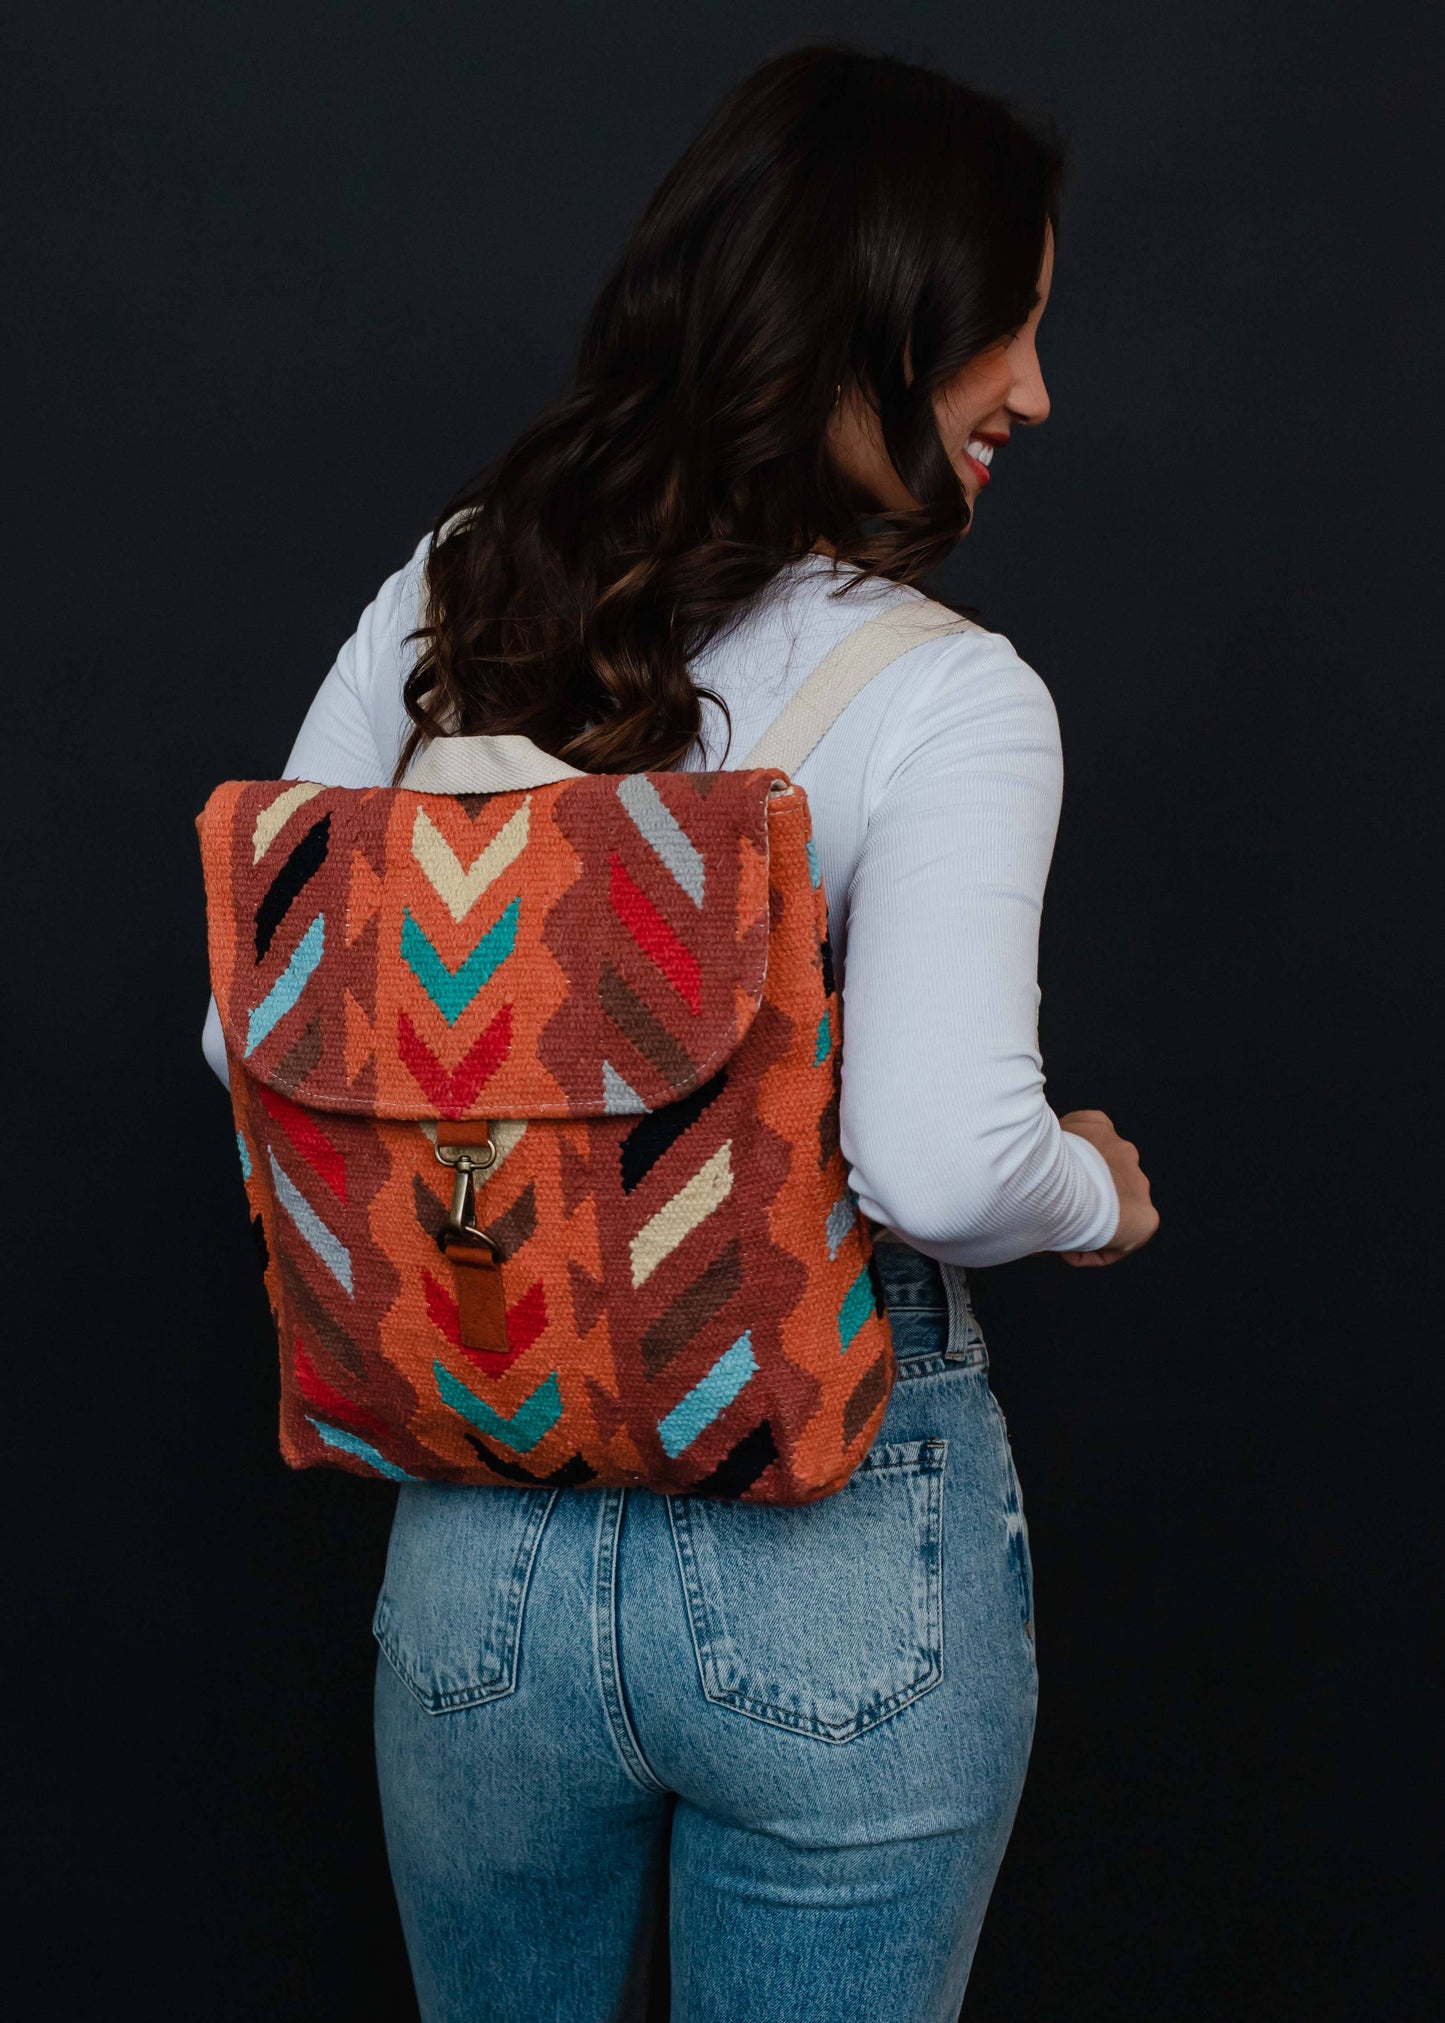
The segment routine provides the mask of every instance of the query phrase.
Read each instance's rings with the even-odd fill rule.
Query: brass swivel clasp
[[[454,1188],[448,1220],[438,1241],[444,1250],[449,1241],[483,1242],[496,1252],[496,1242],[475,1223],[476,1203],[475,1183],[477,1176],[485,1176],[497,1160],[497,1148],[489,1136],[481,1145],[437,1144],[435,1150],[436,1160],[454,1171]]]

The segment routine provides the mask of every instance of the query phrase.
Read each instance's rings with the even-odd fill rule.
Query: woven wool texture
[[[876,1434],[892,1383],[892,1351],[866,1224],[856,1210],[839,1144],[839,1014],[806,796],[769,769],[583,777],[511,793],[452,795],[276,782],[222,785],[200,816],[213,985],[227,1040],[238,1146],[281,1349],[280,1449],[289,1464],[457,1484],[629,1485],[771,1503],[806,1503],[842,1486]],[[476,1214],[501,1251],[507,1347],[487,1352],[462,1345],[452,1270],[439,1247],[453,1178],[435,1157],[436,1119],[488,1119],[499,1157],[478,1188]]]

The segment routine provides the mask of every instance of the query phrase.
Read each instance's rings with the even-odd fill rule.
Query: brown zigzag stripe
[[[890,1389],[892,1373],[889,1359],[886,1355],[877,1359],[865,1373],[846,1403],[843,1419],[845,1441],[851,1442],[865,1425],[876,1407],[884,1401]]]
[[[505,1212],[482,1225],[498,1247],[503,1262],[512,1257],[535,1232],[537,1224],[537,1197],[535,1183],[529,1182],[513,1204]]]
[[[684,1087],[693,1075],[694,1065],[691,1059],[610,965],[603,967],[599,980],[599,1000],[606,1014],[636,1049],[664,1075],[675,1089]]]
[[[800,1505],[841,1486],[876,1433],[888,1392],[887,1323],[870,1311],[840,1357],[839,1319],[869,1261],[867,1226],[836,1227],[847,1178],[838,1140],[840,1026],[805,796],[754,772],[648,775],[647,791],[591,775],[514,793],[455,796],[261,782],[219,788],[202,820],[212,964],[256,1235],[271,1242],[265,1283],[281,1341],[281,1448],[288,1463],[491,1487],[642,1482],[667,1492]],[[515,1024],[513,1049],[467,1113],[490,1123],[507,1165],[478,1186],[474,1214],[498,1241],[511,1342],[505,1355],[458,1340],[451,1269],[438,1249],[452,1190],[423,1128],[438,1112],[399,1051],[400,1012],[417,1021],[449,1076],[505,1004]],[[460,918],[414,846],[422,815],[470,885],[488,892],[487,920],[520,899],[507,952],[452,1021],[434,993],[473,959],[476,921]],[[286,1198],[274,1199],[264,1087],[312,1109],[316,1133],[344,1162],[345,1202],[324,1191],[332,1168],[307,1135],[277,1142]],[[308,1399],[296,1367],[298,1341],[323,1382],[368,1416],[360,1436]],[[755,1368],[711,1413],[691,1406],[746,1330]],[[509,822],[526,835],[493,893],[479,865]],[[422,927],[441,967],[423,974],[401,948],[408,914]],[[465,1392],[496,1414],[496,1440],[464,1404]],[[835,1041],[827,1067],[815,1058],[825,1018]]]
[[[586,1389],[599,1436],[604,1445],[609,1445],[624,1422],[624,1414],[620,1401],[609,1392],[589,1374],[586,1378]]]
[[[295,1266],[283,1253],[279,1259],[286,1303],[330,1357],[358,1379],[365,1376],[365,1361],[359,1346],[330,1316]]]
[[[512,1206],[504,1213],[483,1225],[498,1247],[503,1261],[511,1257],[535,1232],[537,1221],[536,1191],[534,1183],[529,1182]],[[412,1189],[418,1222],[434,1242],[439,1242],[448,1220],[448,1205],[438,1200],[419,1176],[413,1176]]]
[[[271,1075],[271,1085],[289,1096],[299,1088],[320,1062],[323,1045],[322,1031],[319,1020],[313,1019],[292,1048],[284,1056]]]
[[[570,1135],[563,1135],[559,1149],[558,1158],[559,1183],[564,1215],[570,1218],[590,1195],[592,1186],[592,1168],[586,1156],[573,1145]]]
[[[830,1097],[818,1119],[818,1165],[825,1168],[840,1150],[840,1106],[836,1095]]]
[[[638,1345],[643,1368],[648,1378],[654,1378],[689,1341],[723,1308],[742,1285],[741,1251],[735,1236],[692,1284],[672,1302],[664,1314],[647,1329]]]
[[[419,1176],[414,1174],[412,1182],[413,1197],[418,1221],[434,1243],[438,1242],[447,1223],[448,1207],[433,1195]]]
[[[605,1306],[606,1290],[604,1284],[594,1278],[575,1260],[568,1260],[568,1269],[576,1329],[579,1336],[586,1336],[597,1323]]]

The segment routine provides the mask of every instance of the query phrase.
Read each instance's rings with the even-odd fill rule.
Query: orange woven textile
[[[212,980],[227,1042],[239,1150],[281,1347],[280,1447],[289,1464],[455,1484],[633,1486],[778,1503],[808,1502],[842,1486],[876,1434],[893,1380],[892,1350],[870,1251],[838,1142],[839,1011],[805,793],[764,769],[577,777],[523,791],[461,796],[271,781],[220,786],[198,820],[206,882]],[[496,1155],[476,1181],[474,1217],[499,1265],[504,1329],[488,1347],[467,1346],[444,1240],[454,1178],[437,1156],[437,1120],[474,1120]]]

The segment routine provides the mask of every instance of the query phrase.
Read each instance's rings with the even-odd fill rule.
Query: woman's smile
[[[1007,441],[1007,436],[977,435],[969,438],[963,449],[963,455],[981,489],[991,482],[989,467],[993,458],[995,447]]]

